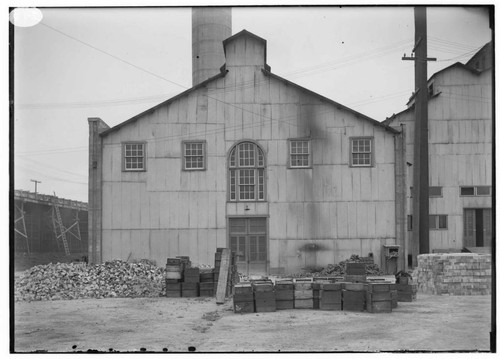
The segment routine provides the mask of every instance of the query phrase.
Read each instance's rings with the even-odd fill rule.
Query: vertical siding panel
[[[348,203],[347,207],[348,219],[348,224],[349,238],[354,238],[358,237],[358,233],[357,226],[358,228],[357,212],[357,204],[354,202],[350,202],[352,203]]]
[[[338,238],[342,239],[343,238],[349,238],[348,213],[348,203],[346,202],[337,202],[337,234]]]
[[[331,238],[338,238],[338,227],[339,225],[337,211],[337,203],[335,202],[330,202],[329,205],[329,210],[331,226]]]

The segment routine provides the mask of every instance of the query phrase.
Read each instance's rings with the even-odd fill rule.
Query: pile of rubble
[[[314,271],[306,270],[299,273],[292,274],[291,277],[295,278],[306,277],[331,277],[342,276],[346,274],[346,263],[351,262],[359,263],[363,261],[366,265],[366,275],[376,276],[384,274],[382,270],[371,260],[367,260],[366,258],[356,255],[352,255],[348,260],[342,261],[337,264],[329,264],[323,268],[319,268]]]
[[[120,297],[156,297],[165,295],[165,268],[158,267],[148,261],[142,261],[135,263],[130,263],[119,260],[102,263],[104,264],[90,265],[83,263],[60,263],[35,266],[23,272],[21,276],[15,280],[15,301],[53,300],[70,299]]]

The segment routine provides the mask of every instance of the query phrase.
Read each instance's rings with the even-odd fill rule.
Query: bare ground
[[[95,299],[15,303],[14,351],[29,352],[40,350],[51,352],[67,352],[95,350],[104,351],[154,351],[195,352],[290,351],[397,351],[401,350],[448,351],[454,350],[473,351],[488,351],[491,316],[491,296],[436,296],[419,294],[416,302],[402,303],[391,313],[377,314],[336,311],[302,310],[296,309],[267,313],[233,314],[231,299],[222,305],[217,305],[214,298],[175,298]]]

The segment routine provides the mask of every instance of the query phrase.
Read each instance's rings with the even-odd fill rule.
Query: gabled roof
[[[264,39],[244,29],[236,34],[224,40],[223,43],[224,54],[226,55],[226,48],[227,44],[228,44],[239,38],[244,37],[249,37],[263,43],[264,49],[264,63],[267,70],[270,70],[270,68],[267,64],[267,40]]]
[[[350,112],[360,119],[365,120],[369,122],[373,125],[380,127],[392,133],[397,134],[401,132],[385,124],[367,116],[360,113],[354,110],[323,96],[292,82],[272,73],[264,69],[261,70],[265,75],[276,79],[307,93],[346,111]]]
[[[111,128],[99,134],[103,137],[109,134],[118,130],[122,127],[128,124],[136,121],[143,116],[153,112],[160,107],[167,105],[180,98],[196,90],[205,86],[209,83],[225,76],[227,72],[223,66],[220,73],[202,82],[195,86],[190,88],[183,92],[155,106]]]

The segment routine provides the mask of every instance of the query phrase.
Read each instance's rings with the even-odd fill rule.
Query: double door
[[[491,247],[492,229],[492,212],[490,208],[483,209],[464,209],[464,247]]]
[[[266,274],[267,270],[267,219],[260,217],[250,217],[248,218],[230,218],[228,223],[229,231],[229,241],[230,249],[236,253],[236,262],[239,272],[248,275],[259,275]]]

